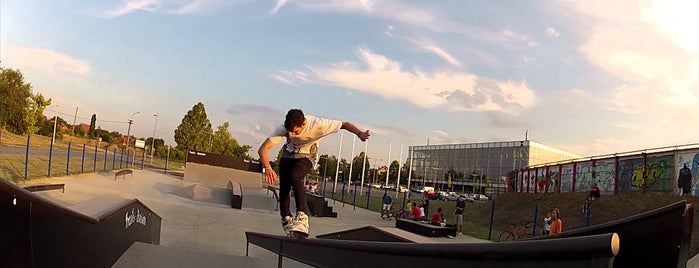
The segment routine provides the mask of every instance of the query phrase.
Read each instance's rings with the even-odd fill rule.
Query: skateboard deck
[[[304,239],[309,237],[309,234],[307,233],[302,232],[298,231],[291,231],[289,235],[291,237],[296,238],[300,238]]]

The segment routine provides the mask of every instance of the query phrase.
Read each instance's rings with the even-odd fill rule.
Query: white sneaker
[[[303,212],[297,212],[297,216],[296,217],[291,225],[290,231],[293,232],[297,232],[305,234],[309,234],[309,225],[308,216]]]
[[[284,233],[288,236],[292,235],[291,234],[291,227],[292,227],[294,222],[291,216],[285,216],[285,217],[281,219],[281,223]]]

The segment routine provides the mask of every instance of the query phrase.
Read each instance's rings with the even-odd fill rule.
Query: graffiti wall
[[[562,168],[561,190],[559,191],[564,192],[570,192],[572,188],[573,170],[573,164],[564,164]]]
[[[646,188],[655,191],[671,191],[676,188],[676,184],[674,178],[675,171],[673,155],[669,154],[670,155],[649,156],[646,161],[645,169],[647,169],[645,180],[646,182]]]
[[[576,167],[575,190],[577,192],[585,192],[589,191],[592,181],[592,164],[589,160],[588,162],[583,162],[577,163]]]
[[[593,183],[597,183],[602,193],[614,193],[615,161],[615,159],[607,159],[603,160],[598,160],[595,162],[594,171],[592,175],[593,179]]]
[[[632,185],[639,185],[639,179],[633,179],[636,178],[642,178],[642,174],[639,174],[639,169],[643,164],[643,159],[639,156],[638,158],[624,159],[619,159],[619,170],[617,171],[618,177],[618,191],[621,192],[639,191],[641,188]]]

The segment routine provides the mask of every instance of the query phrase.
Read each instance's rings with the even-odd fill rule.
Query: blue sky
[[[393,160],[398,157],[400,144],[434,144],[524,140],[526,130],[532,140],[586,156],[673,145],[697,143],[699,95],[699,4],[695,1],[493,1],[298,0],[260,1],[189,0],[61,1],[3,0],[0,7],[0,58],[2,66],[22,70],[37,92],[54,99],[47,116],[56,111],[69,122],[78,106],[78,121],[87,123],[94,112],[101,127],[126,133],[127,121],[136,111],[132,133],[144,137],[152,136],[156,112],[158,116],[156,135],[173,144],[174,129],[188,110],[198,102],[203,102],[214,127],[228,120],[233,136],[242,143],[257,147],[291,108],[301,108],[308,114],[351,121],[373,132],[368,154],[386,160],[391,140]],[[321,144],[321,153],[337,154],[340,135],[332,135]],[[349,159],[351,136],[345,135],[343,157]],[[358,143],[355,155],[364,148]]]

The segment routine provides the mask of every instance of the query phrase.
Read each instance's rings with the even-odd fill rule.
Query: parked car
[[[455,192],[449,192],[447,198],[447,200],[452,201],[456,201],[460,195]]]

